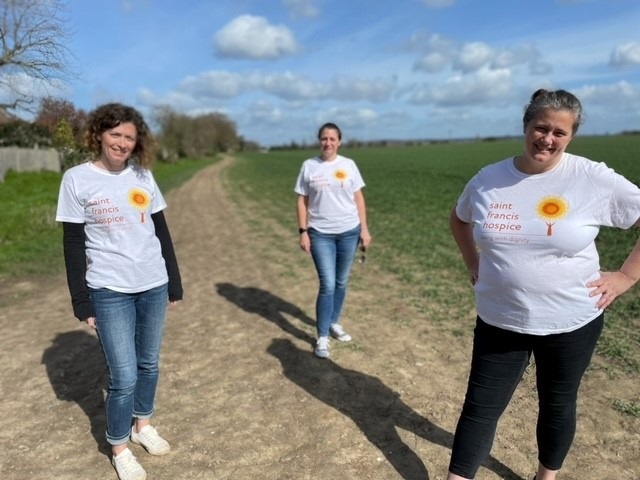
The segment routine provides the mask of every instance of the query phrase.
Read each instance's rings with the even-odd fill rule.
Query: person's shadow
[[[241,287],[228,283],[217,283],[216,286],[218,293],[229,301],[235,304],[247,312],[259,314],[267,320],[273,323],[289,334],[312,345],[315,343],[315,338],[311,335],[292,324],[284,314],[290,315],[298,319],[302,322],[310,326],[315,330],[315,321],[311,318],[300,308],[276,296],[265,290],[254,287]]]
[[[110,456],[111,448],[105,438],[106,422],[104,396],[108,383],[107,369],[100,343],[96,336],[84,331],[77,330],[59,334],[53,339],[52,345],[43,352],[42,362],[45,366],[51,384],[57,398],[64,401],[75,402],[87,416],[90,422],[91,431],[100,452]]]
[[[280,361],[285,376],[321,401],[351,418],[371,443],[377,447],[403,479],[416,480],[426,480],[430,479],[428,471],[421,459],[403,440],[397,429],[402,429],[435,444],[450,448],[453,442],[453,435],[419,414],[402,401],[399,394],[388,387],[376,377],[342,367],[330,360],[319,360],[310,352],[299,350],[289,339],[274,339],[266,351]],[[491,456],[484,465],[505,480],[524,480],[505,465]]]
[[[266,351],[280,361],[284,375],[316,398],[351,418],[371,443],[380,450],[402,478],[410,480],[428,480],[429,474],[424,464],[412,449],[404,442],[396,428],[401,428],[436,444],[450,448],[453,442],[453,435],[420,415],[402,401],[399,395],[377,378],[357,371],[343,368],[329,360],[319,360],[309,351],[300,350],[289,339],[274,339]],[[313,345],[314,337],[292,324],[286,315],[296,318],[315,329],[315,321],[300,308],[265,290],[253,287],[241,287],[228,283],[217,283],[216,287],[219,294],[245,311],[258,314],[294,337]],[[505,480],[525,480],[508,467],[490,456],[484,465]]]

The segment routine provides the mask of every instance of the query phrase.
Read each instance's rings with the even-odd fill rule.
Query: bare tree
[[[0,40],[2,49],[0,59],[0,108],[7,109],[34,111],[33,103],[37,95],[34,90],[38,87],[46,88],[68,78],[72,74],[69,59],[71,55],[66,43],[70,35],[66,27],[66,20],[63,16],[66,6],[61,0],[0,0]]]

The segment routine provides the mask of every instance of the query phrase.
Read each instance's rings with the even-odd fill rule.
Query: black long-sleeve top
[[[86,256],[86,239],[83,223],[63,222],[63,246],[67,278],[74,314],[78,319],[83,321],[90,317],[95,317],[95,311],[90,300],[89,289],[86,282],[87,261]],[[162,210],[151,215],[155,229],[155,233],[160,242],[162,255],[164,259],[168,276],[168,291],[169,301],[183,300],[183,288],[178,264],[168,226]]]

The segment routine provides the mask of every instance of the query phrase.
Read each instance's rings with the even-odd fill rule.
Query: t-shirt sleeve
[[[640,188],[624,177],[616,174],[618,178],[616,180],[612,197],[611,198],[611,224],[620,228],[627,229],[634,225],[640,218]]]
[[[456,214],[461,221],[469,223],[472,221],[471,196],[471,193],[475,187],[474,186],[475,177],[470,181],[468,182],[458,200],[455,209]]]
[[[75,186],[75,180],[68,170],[63,176],[59,192],[56,215],[56,221],[60,222],[79,223],[85,223],[84,212],[84,208],[81,201],[79,200]]]
[[[151,171],[148,172],[154,193],[151,208],[151,213],[153,214],[165,209],[168,206],[163,196],[159,187],[156,182],[154,177]]]
[[[598,204],[596,220],[599,225],[627,229],[634,225],[640,217],[640,188],[605,164],[601,162],[592,162],[587,165],[586,179],[587,177],[591,191],[600,193],[597,198],[603,199]]]
[[[304,162],[298,175],[294,189],[295,192],[300,195],[307,196],[309,195],[308,183],[306,180],[306,176],[305,174],[306,170]]]
[[[364,179],[363,178],[355,162],[352,162],[353,174],[353,188],[354,192],[356,192],[362,189],[365,185]]]

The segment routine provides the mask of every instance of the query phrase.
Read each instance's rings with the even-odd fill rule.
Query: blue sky
[[[150,116],[154,106],[167,105],[186,114],[222,112],[235,122],[241,135],[267,146],[293,142],[314,142],[317,129],[326,120],[340,124],[345,139],[432,139],[521,134],[522,109],[536,88],[564,88],[580,96],[587,116],[582,132],[601,134],[640,129],[640,2],[633,0],[291,0],[108,0],[102,2],[68,0],[68,16],[78,77],[58,94],[86,111],[109,100],[128,103]]]

